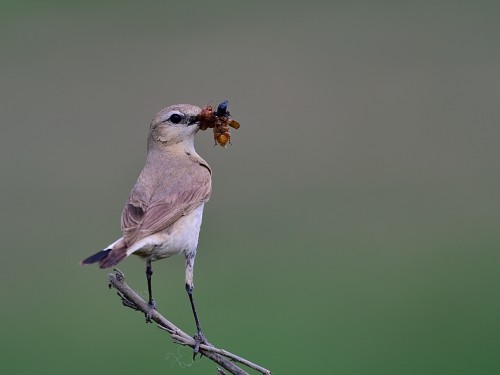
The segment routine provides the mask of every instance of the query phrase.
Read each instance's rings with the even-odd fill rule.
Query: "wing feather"
[[[211,177],[210,169],[204,165],[196,164],[181,175],[177,175],[174,183],[170,181],[164,181],[159,188],[151,192],[151,198],[144,197],[143,187],[139,183],[132,191],[123,209],[121,225],[125,241],[128,246],[149,235],[162,231],[174,223],[183,216],[188,214],[201,204],[207,202],[211,193]]]

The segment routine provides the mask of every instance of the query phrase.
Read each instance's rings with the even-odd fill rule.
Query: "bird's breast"
[[[133,246],[136,249],[130,252],[142,257],[153,261],[168,257],[177,254],[182,254],[186,255],[195,254],[196,252],[202,219],[204,204],[202,204],[188,214],[182,217],[163,231],[146,237]]]

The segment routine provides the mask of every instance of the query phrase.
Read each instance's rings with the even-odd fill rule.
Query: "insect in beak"
[[[240,127],[240,123],[230,118],[231,114],[228,110],[228,101],[226,100],[220,103],[215,112],[212,106],[208,105],[202,108],[201,112],[196,118],[200,123],[199,130],[206,130],[208,127],[213,129],[215,145],[219,145],[225,147],[231,140],[230,127],[237,129]]]

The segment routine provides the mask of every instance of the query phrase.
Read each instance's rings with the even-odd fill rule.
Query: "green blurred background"
[[[400,2],[240,2],[215,0],[210,2],[2,1],[0,11],[0,148],[2,259],[0,266],[0,373],[5,374],[215,374],[215,366],[205,358],[192,363],[190,350],[174,345],[166,334],[145,322],[138,313],[124,309],[107,285],[106,270],[78,267],[78,261],[118,238],[122,206],[144,162],[146,137],[150,120],[160,108],[174,103],[214,104],[229,98],[231,112],[242,124],[228,149],[214,148],[210,132],[198,134],[197,151],[213,166],[213,196],[205,211],[195,273],[195,296],[208,340],[271,369],[274,374],[500,374],[500,251],[500,7],[493,2],[404,3]],[[188,332],[195,333],[184,285],[183,258],[176,257],[155,264],[154,286],[159,310]],[[146,295],[144,265],[134,257],[120,265],[130,285]]]

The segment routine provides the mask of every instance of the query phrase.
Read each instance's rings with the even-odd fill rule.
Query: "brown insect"
[[[200,126],[199,126],[201,130],[205,130],[208,128],[212,128],[214,127],[215,117],[213,113],[213,108],[209,105],[204,106],[199,114],[195,120],[200,121]]]
[[[215,145],[219,144],[220,146],[225,147],[229,143],[231,138],[230,131],[230,127],[237,129],[240,127],[240,123],[230,118],[230,112],[227,110],[228,102],[227,100],[218,105],[216,112],[209,104],[203,107],[200,113],[197,117],[197,120],[200,121],[200,129],[205,130],[208,128],[213,128]]]

